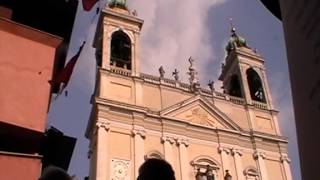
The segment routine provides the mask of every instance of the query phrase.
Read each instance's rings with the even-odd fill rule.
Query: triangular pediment
[[[161,112],[161,116],[178,120],[186,122],[195,125],[204,126],[222,129],[238,130],[242,129],[235,123],[226,115],[218,109],[215,105],[199,95],[198,95],[179,103],[165,109]]]

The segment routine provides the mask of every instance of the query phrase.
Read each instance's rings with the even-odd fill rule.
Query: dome
[[[226,47],[226,50],[228,54],[237,47],[247,47],[247,44],[245,39],[241,37],[236,34],[236,29],[234,28],[232,28],[231,32],[231,36]]]

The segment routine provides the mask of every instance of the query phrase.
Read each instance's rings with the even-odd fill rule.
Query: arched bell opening
[[[261,102],[266,103],[265,93],[264,92],[261,79],[257,72],[251,68],[249,69],[248,69],[246,73],[247,73],[247,77],[250,93],[252,100],[258,101]]]
[[[238,76],[234,74],[234,75],[231,76],[230,82],[229,89],[228,91],[231,96],[242,97],[243,97],[241,89],[241,87],[240,83],[239,78]]]
[[[121,30],[120,30],[113,33],[111,41],[111,54],[110,65],[116,67],[131,70],[132,61],[131,48],[131,41],[128,35]]]

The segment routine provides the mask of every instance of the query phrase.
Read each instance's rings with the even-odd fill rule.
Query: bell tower
[[[265,109],[273,109],[273,106],[268,84],[266,76],[266,72],[264,64],[264,60],[256,51],[247,46],[246,40],[238,35],[235,28],[231,28],[231,36],[226,48],[227,55],[225,61],[222,65],[222,72],[219,78],[219,80],[223,81],[223,88],[225,93],[237,97],[244,98],[247,104],[251,105],[256,104],[263,106],[265,106]]]
[[[118,70],[124,71],[133,76],[139,76],[140,69],[139,56],[139,38],[141,29],[143,24],[143,20],[136,18],[137,14],[136,11],[130,12],[127,7],[125,0],[112,0],[102,12],[97,29],[94,44],[95,49],[96,47],[96,53],[97,65],[103,69],[108,71],[120,69]]]

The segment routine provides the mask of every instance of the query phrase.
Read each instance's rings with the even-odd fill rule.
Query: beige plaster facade
[[[242,97],[231,96],[229,92],[222,93],[215,91],[201,88],[194,90],[192,85],[173,80],[140,73],[139,38],[143,21],[137,18],[135,14],[123,9],[106,7],[103,11],[97,30],[95,41],[95,46],[101,54],[101,62],[97,72],[96,89],[92,101],[93,107],[86,134],[90,144],[88,156],[90,160],[90,180],[133,180],[137,178],[140,165],[148,158],[157,158],[164,159],[173,166],[177,180],[189,180],[194,179],[198,171],[205,172],[208,165],[212,171],[216,180],[223,180],[227,169],[234,180],[292,180],[287,152],[287,140],[281,136],[278,125],[277,112],[273,109],[272,102],[264,67],[264,61],[261,57],[248,47],[236,47],[228,56],[220,77],[227,90],[231,75],[237,74],[240,79]],[[130,38],[131,46],[131,67],[117,67],[110,61],[112,48],[112,34],[117,31],[124,32]],[[252,100],[248,83],[246,72],[249,68],[254,69],[261,79],[265,100],[261,102]]]

